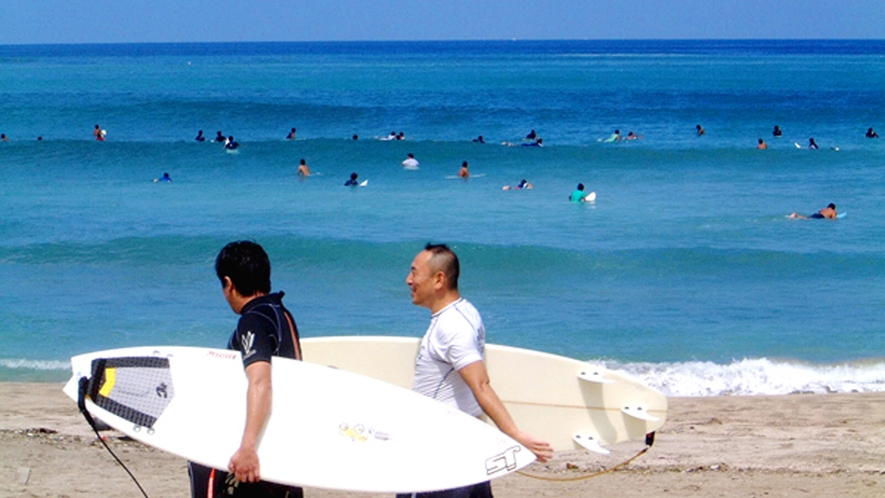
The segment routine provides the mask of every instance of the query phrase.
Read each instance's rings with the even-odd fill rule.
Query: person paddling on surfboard
[[[483,358],[485,343],[485,330],[480,314],[472,304],[460,296],[458,285],[460,269],[457,256],[448,246],[440,244],[428,244],[413,260],[406,282],[410,289],[413,304],[430,309],[432,314],[430,326],[422,339],[416,363],[413,390],[476,417],[486,414],[500,430],[533,452],[541,463],[552,458],[553,451],[550,445],[519,429],[491,385]],[[487,481],[464,488],[428,493],[398,495],[398,498],[411,497],[492,497],[490,482]]]
[[[830,203],[828,206],[811,215],[807,216],[799,214],[795,212],[788,216],[793,219],[836,219],[838,216],[836,209],[836,205],[834,203]]]
[[[188,468],[193,498],[203,498],[209,496],[278,497],[303,498],[303,492],[301,488],[261,481],[260,463],[257,451],[262,433],[272,407],[272,381],[271,358],[277,356],[301,360],[301,351],[297,327],[291,314],[282,304],[283,292],[271,293],[270,268],[269,258],[261,246],[251,241],[240,241],[227,244],[217,256],[215,266],[216,274],[221,282],[224,296],[233,311],[240,316],[236,329],[229,340],[228,349],[241,351],[248,385],[246,419],[240,446],[230,458],[228,466],[229,473],[189,462]]]

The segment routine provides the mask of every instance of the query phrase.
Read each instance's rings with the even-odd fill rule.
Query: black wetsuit
[[[228,343],[228,348],[242,352],[244,368],[256,362],[263,361],[270,362],[273,356],[277,356],[296,359],[296,349],[300,352],[300,345],[295,346],[298,336],[297,326],[293,317],[292,324],[294,330],[290,329],[286,314],[291,316],[282,303],[283,291],[259,297],[250,301],[243,307],[238,324]],[[214,478],[213,484],[214,494],[211,498],[229,496],[281,498],[303,498],[302,488],[288,486],[262,481],[255,483],[238,483],[233,475],[221,470],[216,470],[212,469],[189,461],[192,498],[207,498],[210,478]]]

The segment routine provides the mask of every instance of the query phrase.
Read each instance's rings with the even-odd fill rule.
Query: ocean
[[[212,269],[217,251],[230,240],[251,239],[263,244],[272,259],[274,290],[283,290],[304,337],[340,335],[423,335],[430,313],[412,305],[404,282],[413,256],[429,241],[452,244],[462,261],[461,292],[482,312],[490,342],[534,349],[586,360],[629,373],[672,396],[885,391],[885,199],[885,140],[864,138],[867,128],[885,129],[885,41],[550,41],[170,44],[0,46],[0,151],[0,381],[60,381],[69,377],[69,357],[94,350],[141,345],[224,346],[236,322]],[[234,155],[215,143],[193,141],[198,130],[234,136],[240,147]],[[787,219],[790,213],[812,214],[832,201],[846,217],[833,221]],[[579,181],[599,196],[594,203],[572,204],[566,200]],[[544,139],[542,148],[520,146],[531,129]],[[342,186],[352,171],[369,182],[364,188]],[[638,134],[638,140],[604,141],[616,130]],[[418,171],[401,168],[408,152],[421,162]],[[463,160],[469,162],[472,179],[455,178]],[[501,190],[524,179],[533,184],[532,190]],[[307,179],[295,174],[301,158],[313,171]],[[106,142],[92,139],[95,124],[108,131]],[[406,134],[403,141],[379,140],[392,132]],[[153,182],[167,171],[174,182]],[[805,147],[813,136],[821,149]],[[761,137],[770,149],[754,149]],[[295,126],[297,139],[284,139]]]

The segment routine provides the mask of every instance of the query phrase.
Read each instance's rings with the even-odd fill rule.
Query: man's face
[[[412,302],[416,305],[431,308],[435,293],[437,281],[437,272],[433,272],[429,263],[432,255],[429,251],[422,251],[413,260],[410,271],[406,279],[406,284],[410,287]]]

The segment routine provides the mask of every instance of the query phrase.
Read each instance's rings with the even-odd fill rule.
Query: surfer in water
[[[505,185],[501,190],[514,190],[533,189],[533,185],[526,180],[527,179],[522,179],[519,184],[515,186]]]
[[[416,160],[413,153],[408,153],[406,159],[402,163],[403,168],[408,169],[418,169],[420,163]]]
[[[585,202],[587,195],[585,191],[585,187],[583,183],[579,183],[576,188],[569,197],[569,202]]]
[[[620,142],[622,139],[619,129],[616,129],[613,134],[608,137],[608,138],[603,141],[607,143],[614,142]]]
[[[231,135],[226,139],[224,147],[226,150],[231,151],[236,150],[239,146],[238,142],[235,141],[233,136]]]
[[[705,133],[705,131],[703,127],[699,124],[696,125],[696,130],[697,136],[703,136]]]
[[[768,146],[761,137],[758,140],[758,144],[755,149],[762,150],[768,149]]]
[[[879,138],[879,137],[878,133],[874,131],[874,130],[871,126],[867,131],[865,135],[866,138]]]
[[[457,256],[448,246],[440,244],[428,244],[414,259],[406,279],[413,304],[429,309],[432,314],[431,323],[422,340],[416,362],[413,390],[476,417],[486,414],[500,430],[533,452],[541,463],[547,461],[554,455],[550,444],[520,430],[491,385],[483,357],[486,335],[481,316],[475,307],[460,295],[458,287],[460,268]],[[396,495],[397,498],[464,497],[492,497],[491,484],[487,481],[464,488],[426,493]]]
[[[458,177],[466,179],[470,176],[468,168],[468,163],[467,161],[463,161],[462,165],[460,171],[459,169]]]
[[[356,172],[352,172],[349,179],[344,184],[344,186],[355,187],[359,186],[358,175]]]
[[[282,303],[283,292],[271,293],[270,268],[269,258],[261,246],[251,241],[239,241],[227,244],[217,256],[215,264],[216,276],[221,280],[223,295],[233,311],[240,316],[236,329],[228,342],[228,349],[241,351],[248,386],[246,396],[246,419],[239,448],[232,455],[228,464],[229,473],[209,468],[193,462],[188,463],[192,497],[220,496],[233,489],[233,496],[303,498],[303,489],[262,481],[257,447],[271,411],[273,394],[271,361],[273,356],[277,356],[301,360],[301,351],[297,327],[291,314]],[[219,400],[218,410],[224,410],[224,400]],[[209,494],[216,489],[219,494]]]
[[[310,176],[310,169],[308,165],[307,166],[306,161],[305,159],[301,159],[297,171],[297,175],[300,177],[305,177]]]
[[[772,135],[775,137],[781,137],[782,135],[782,131],[779,127],[778,125],[774,125],[774,130],[773,128]]]
[[[199,142],[203,142],[206,140],[204,135],[203,134],[203,130],[199,130],[198,133],[199,134],[195,137],[195,141]]]
[[[799,214],[795,212],[788,216],[793,219],[836,219],[838,216],[836,209],[836,205],[834,203],[830,203],[828,206],[811,215],[807,216]]]
[[[287,136],[286,137],[287,140],[294,140],[296,137],[296,128],[291,128],[291,129]]]

